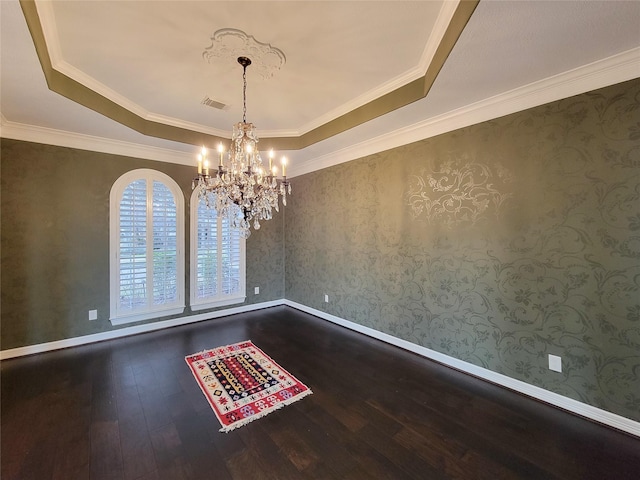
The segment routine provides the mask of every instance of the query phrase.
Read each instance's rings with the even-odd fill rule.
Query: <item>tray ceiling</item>
[[[640,45],[640,2],[491,2],[426,1],[310,1],[306,2],[128,1],[82,1],[24,2],[0,1],[2,28],[2,113],[4,126],[19,124],[185,152],[204,140],[229,136],[231,125],[242,118],[242,68],[235,62],[233,50],[264,44],[284,53],[284,62],[267,77],[256,64],[247,69],[247,119],[255,124],[263,141],[285,149],[302,149],[301,157],[321,156],[549,78],[637,49]],[[231,28],[257,43],[243,45],[241,35],[231,39],[225,55],[205,58],[215,32]],[[72,86],[57,87],[56,75],[71,80]],[[206,97],[223,109],[202,105]],[[107,99],[107,109],[94,99]]]

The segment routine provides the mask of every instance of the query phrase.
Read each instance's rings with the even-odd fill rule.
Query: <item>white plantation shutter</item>
[[[197,235],[196,241],[197,241],[195,252],[191,254],[195,256],[197,261],[196,270],[196,292],[198,300],[208,299],[216,296],[218,292],[218,248],[217,227],[218,223],[217,214],[214,210],[207,209],[204,202],[199,202],[198,207],[196,223]]]
[[[228,218],[220,218],[220,225],[221,230],[220,235],[220,253],[219,260],[221,267],[221,286],[222,294],[227,295],[233,295],[239,292],[241,283],[240,278],[241,258],[240,239],[241,237],[239,229],[230,227],[230,222]]]
[[[142,169],[129,172],[118,179],[111,190],[111,320],[115,325],[183,312],[184,307],[184,231],[183,198],[180,188],[169,176],[153,170]]]
[[[177,231],[176,216],[176,206],[173,195],[165,185],[157,181],[153,181],[153,188],[153,303],[157,305],[175,302],[177,295],[177,258],[178,252],[176,238]]]
[[[147,269],[147,196],[146,181],[142,179],[130,183],[126,188],[121,198],[119,211],[120,215],[119,273],[119,295],[120,309],[128,309],[132,310],[146,305]]]
[[[231,228],[228,218],[219,218],[215,210],[207,208],[205,202],[198,198],[198,189],[193,192],[191,200],[191,310],[197,310],[243,302],[245,298],[245,240],[237,229]]]

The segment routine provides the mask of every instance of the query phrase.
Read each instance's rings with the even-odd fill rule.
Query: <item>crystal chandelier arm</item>
[[[246,238],[250,235],[251,221],[255,230],[260,228],[259,220],[268,220],[272,218],[272,209],[279,211],[279,200],[282,196],[282,202],[286,207],[286,195],[291,193],[290,184],[286,177],[287,158],[282,157],[282,181],[277,179],[277,167],[273,165],[274,151],[269,151],[269,171],[265,174],[260,153],[257,147],[258,139],[254,125],[246,122],[246,68],[251,64],[251,60],[245,57],[239,57],[238,62],[243,68],[243,120],[233,126],[230,149],[227,154],[227,162],[224,161],[224,148],[221,143],[218,147],[219,164],[215,175],[209,175],[209,164],[204,146],[198,160],[198,173],[191,185],[200,187],[199,196],[205,199],[205,205],[216,210],[219,216],[229,216],[232,227],[239,229],[242,235]]]

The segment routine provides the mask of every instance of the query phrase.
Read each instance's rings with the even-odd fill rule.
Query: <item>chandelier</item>
[[[291,193],[291,186],[286,177],[286,157],[281,158],[282,178],[277,178],[278,168],[274,163],[274,153],[271,149],[268,156],[268,169],[264,167],[260,153],[257,148],[258,139],[254,125],[246,122],[246,70],[252,61],[246,57],[240,57],[236,60],[243,68],[243,120],[233,126],[230,149],[226,152],[222,143],[218,145],[218,165],[215,169],[210,166],[205,146],[198,157],[198,173],[192,184],[192,188],[199,187],[199,200],[203,200],[207,208],[214,209],[219,216],[229,218],[232,227],[238,229],[245,238],[249,238],[251,223],[256,231],[260,228],[260,221],[271,219],[273,209],[279,212],[279,200],[282,196],[282,203],[286,207],[286,195]]]

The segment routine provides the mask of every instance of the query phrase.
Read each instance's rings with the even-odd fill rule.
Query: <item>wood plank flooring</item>
[[[474,378],[407,352],[287,307],[273,308],[81,347],[3,361],[1,365],[1,476],[3,480],[88,479],[247,479],[640,479],[640,440]],[[183,359],[189,353],[249,339],[313,390],[314,394],[225,435]]]

